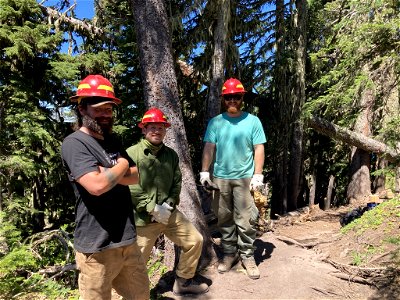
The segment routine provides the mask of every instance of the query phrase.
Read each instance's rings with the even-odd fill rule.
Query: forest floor
[[[394,209],[398,211],[387,220],[382,212],[373,219],[384,218],[383,224],[372,226],[364,230],[350,230],[344,235],[341,231],[341,222],[350,212],[366,208],[368,200],[342,207],[323,211],[318,208],[301,210],[274,221],[271,230],[259,236],[255,243],[256,247],[255,258],[261,274],[260,280],[250,280],[239,262],[230,272],[221,275],[217,271],[217,259],[198,277],[210,285],[208,293],[200,296],[175,296],[172,292],[173,276],[169,272],[159,279],[152,293],[152,299],[400,299],[399,245],[400,241],[400,201],[395,202]],[[217,236],[213,241],[217,254],[219,241]],[[394,243],[381,243],[391,239]]]

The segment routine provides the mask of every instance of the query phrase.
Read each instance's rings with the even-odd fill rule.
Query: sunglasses
[[[224,100],[227,101],[240,101],[242,99],[242,95],[225,95],[227,96],[223,96]]]

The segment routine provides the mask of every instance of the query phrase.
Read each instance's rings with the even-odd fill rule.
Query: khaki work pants
[[[225,254],[232,254],[238,251],[242,258],[251,257],[253,256],[255,248],[253,245],[256,237],[256,231],[254,225],[257,213],[253,198],[250,192],[250,178],[238,179],[226,179],[214,178],[212,181],[218,185],[219,191],[215,191],[212,207],[215,214],[218,218],[218,227],[222,236],[221,243]]]
[[[176,245],[180,247],[181,250],[178,265],[176,271],[176,275],[182,278],[189,279],[194,277],[202,249],[203,237],[189,220],[177,209],[172,212],[167,225],[155,222],[148,224],[145,226],[137,226],[137,242],[143,254],[143,258],[147,261],[149,258],[153,247],[158,236],[162,233]]]
[[[112,287],[116,290],[118,294],[129,300],[144,300],[150,298],[149,278],[148,277],[146,266],[137,243],[136,242],[130,245],[117,248],[107,249],[103,251],[95,253],[84,253],[76,252],[76,259],[77,267],[80,272],[78,281],[81,300],[111,300]]]

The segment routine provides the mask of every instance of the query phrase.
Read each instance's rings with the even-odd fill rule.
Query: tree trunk
[[[385,174],[384,173],[380,173],[375,177],[373,185],[373,191],[374,193],[378,193],[385,190],[386,178]],[[376,164],[376,170],[382,170],[387,168],[388,166],[388,161],[384,159],[381,159],[379,158]]]
[[[315,173],[315,170],[312,171],[314,172],[310,175],[309,186],[309,191],[310,189],[309,196],[309,206],[310,208],[314,206],[315,202],[316,191],[317,177]]]
[[[335,177],[332,175],[330,175],[329,180],[327,192],[327,194],[324,200],[324,205],[323,210],[326,210],[330,208],[331,207],[332,199],[333,194],[334,186]]]
[[[305,74],[306,52],[306,30],[307,8],[307,1],[303,0],[295,0],[296,11],[293,14],[293,28],[295,32],[295,39],[294,43],[295,47],[295,55],[296,59],[295,68],[294,94],[292,106],[293,107],[292,120],[293,127],[292,132],[289,174],[289,192],[288,201],[289,211],[297,209],[297,201],[302,188],[303,168],[303,138],[304,132],[303,123],[300,118],[303,105],[305,101]]]
[[[351,153],[350,180],[347,191],[347,199],[361,199],[371,194],[370,165],[370,154],[364,150],[353,147]],[[371,134],[372,108],[375,102],[375,97],[371,88],[367,88],[363,93],[360,100],[360,111],[356,121],[354,131],[362,134],[368,138]]]
[[[221,104],[220,99],[220,95],[224,77],[224,67],[227,39],[228,26],[230,18],[230,0],[220,0],[218,4],[218,12],[215,29],[214,30],[214,50],[211,63],[211,77],[209,93],[207,101],[207,107],[205,124],[208,124],[209,120],[220,113]]]
[[[398,163],[400,160],[400,152],[379,141],[375,140],[371,138],[367,137],[360,133],[351,131],[351,130],[338,126],[323,119],[316,117],[311,117],[307,122],[308,126],[314,129],[320,133],[335,139],[339,140],[348,144],[364,150],[368,152],[372,152],[385,158],[391,162]]]
[[[396,167],[395,185],[395,193],[400,194],[400,167]]]
[[[284,7],[284,0],[277,0],[276,3],[276,37],[277,35],[276,46],[275,87],[275,101],[280,104],[277,108],[278,119],[280,120],[280,124],[275,135],[274,135],[276,146],[276,154],[273,159],[273,169],[275,176],[273,183],[271,202],[271,215],[279,214],[283,214],[287,212],[287,201],[288,191],[287,187],[288,163],[289,135],[289,121],[288,113],[289,109],[288,100],[288,89],[286,71],[287,73],[287,65],[284,60],[285,46],[285,30]]]
[[[211,253],[211,246],[210,237],[201,208],[199,195],[196,188],[195,179],[191,164],[189,148],[186,136],[178,93],[178,89],[172,52],[171,37],[168,19],[165,7],[164,1],[160,0],[132,0],[134,18],[135,22],[137,40],[140,56],[141,71],[144,88],[144,100],[147,107],[159,107],[168,117],[172,126],[167,132],[165,143],[176,151],[180,160],[180,166],[182,173],[182,186],[180,207],[182,211],[201,233],[204,238],[203,252],[202,259],[209,260]],[[171,257],[173,253],[167,254]],[[173,261],[171,258],[166,261]]]

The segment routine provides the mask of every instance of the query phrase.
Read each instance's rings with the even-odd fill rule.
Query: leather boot
[[[242,262],[243,266],[246,270],[248,277],[252,279],[256,279],[260,278],[260,273],[258,268],[253,257],[248,257],[250,258],[242,258]]]
[[[223,273],[227,272],[238,262],[239,258],[238,252],[234,254],[225,254],[222,260],[219,264],[218,267],[218,271],[219,273]]]
[[[177,276],[174,283],[173,288],[173,292],[174,294],[179,296],[184,295],[197,295],[202,294],[208,292],[209,288],[207,284],[198,282],[192,278],[191,279],[187,279],[183,278]]]

